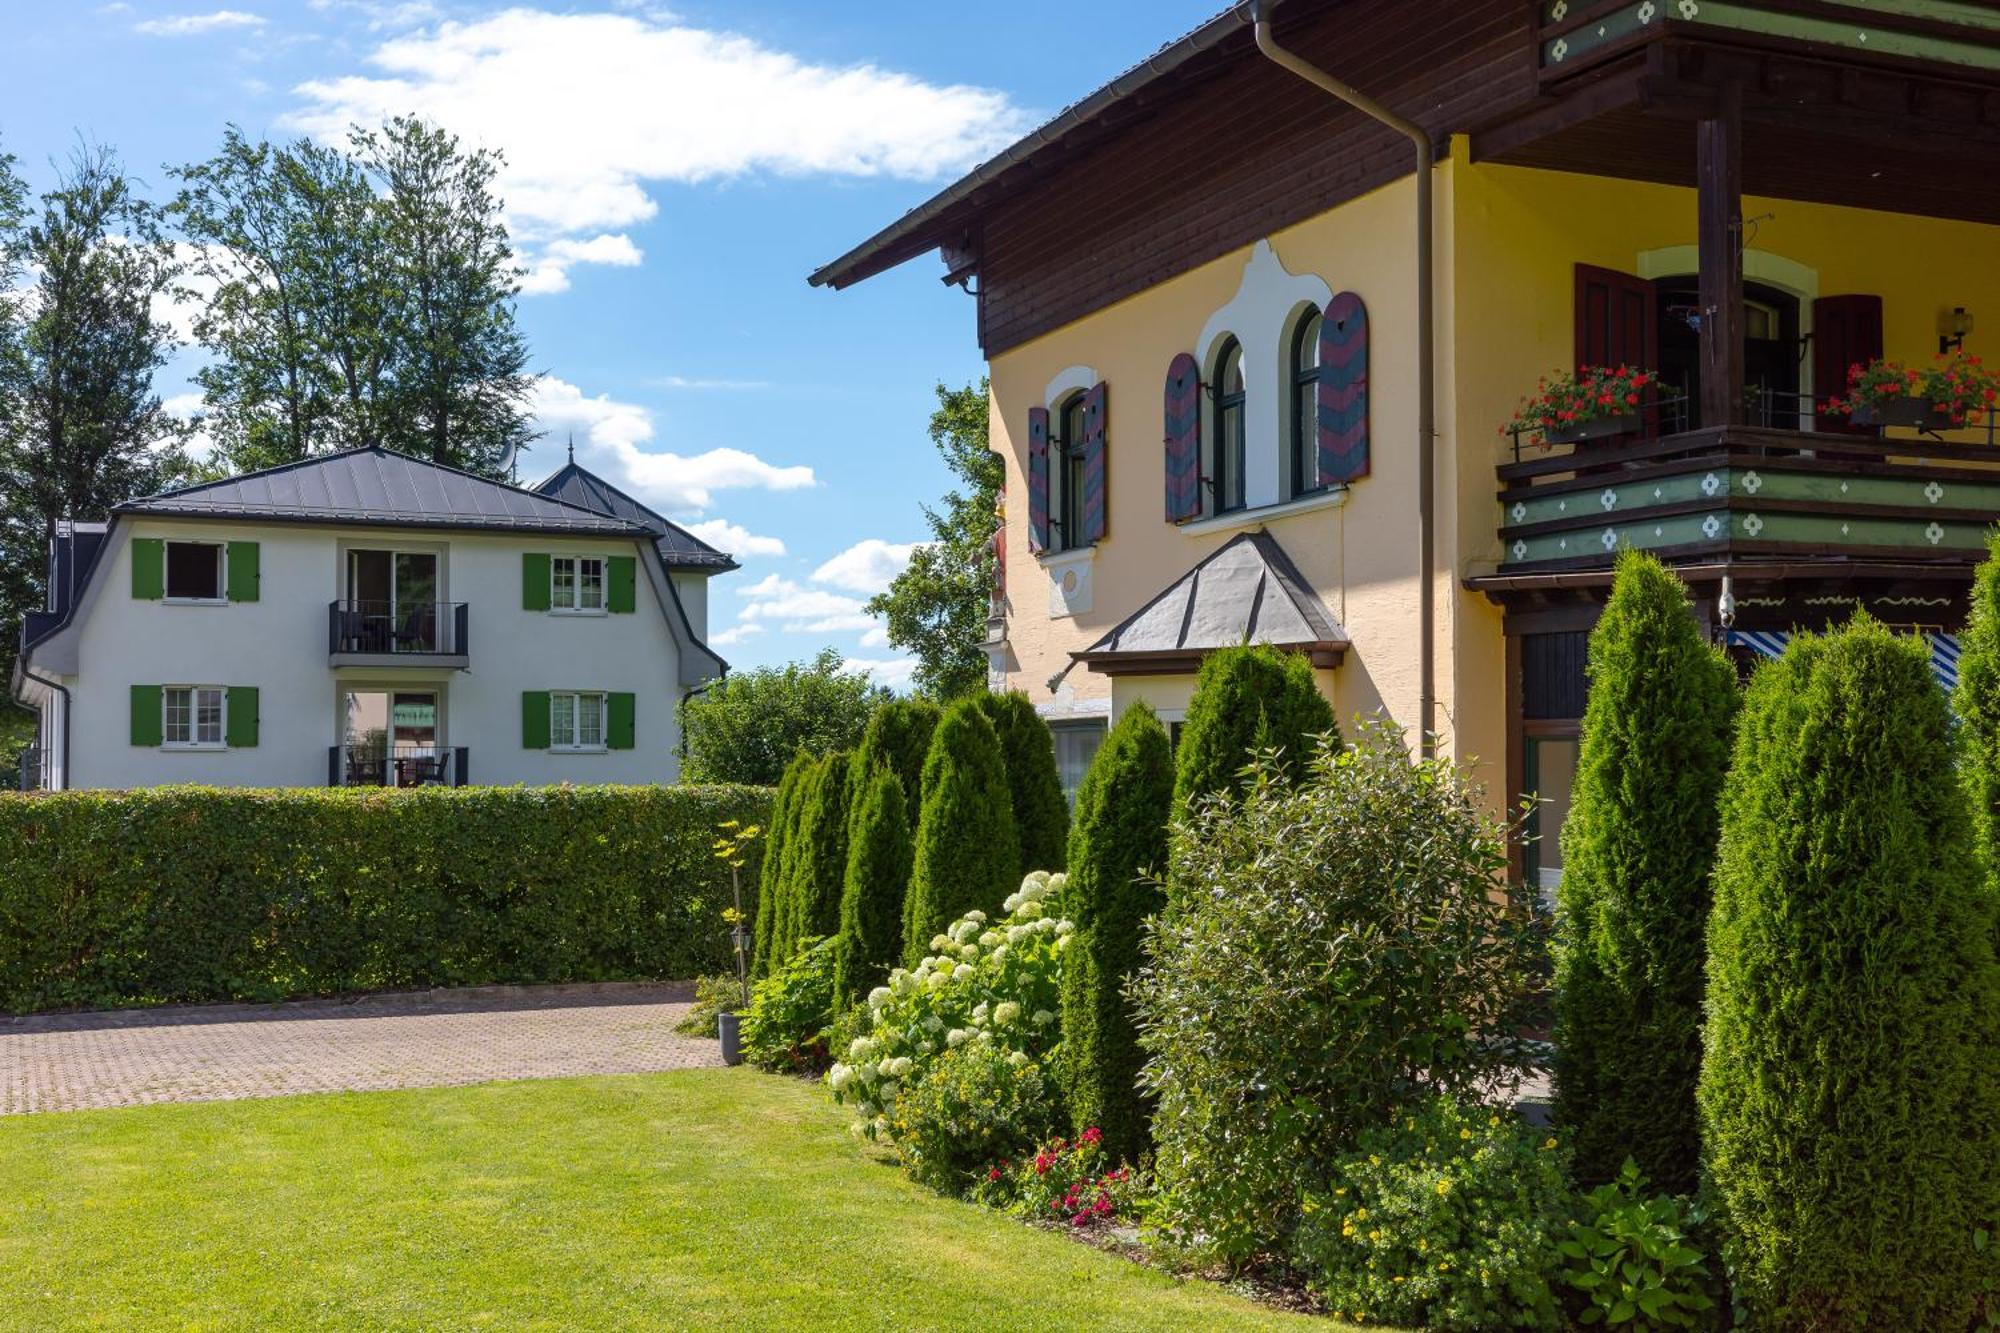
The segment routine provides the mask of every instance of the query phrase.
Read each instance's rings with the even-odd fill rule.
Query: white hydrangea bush
[[[929,942],[930,953],[912,969],[899,968],[867,997],[868,1025],[825,1075],[836,1102],[855,1109],[854,1131],[874,1139],[892,1139],[896,1098],[921,1079],[929,1063],[944,1050],[970,1042],[993,1043],[1017,1063],[1047,1064],[1059,1042],[1060,967],[1075,927],[1059,911],[1066,876],[1037,870],[1004,902],[1005,919],[990,923],[985,911],[971,911]]]

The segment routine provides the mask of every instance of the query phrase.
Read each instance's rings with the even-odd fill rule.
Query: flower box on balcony
[[[1922,428],[1949,424],[1941,412],[1938,405],[1928,398],[1903,398],[1856,405],[1851,412],[1852,423],[1861,426]]]
[[[1656,380],[1655,372],[1627,367],[1584,367],[1545,378],[1522,403],[1514,419],[1501,432],[1512,436],[1518,446],[1524,440],[1549,446],[1636,433],[1644,427],[1642,408],[1647,390]]]
[[[1544,431],[1544,442],[1551,445],[1578,443],[1618,435],[1636,433],[1642,428],[1643,418],[1638,412],[1630,412]]]
[[[1897,426],[1939,432],[1977,424],[1994,410],[1996,399],[2000,399],[2000,379],[1975,356],[1940,356],[1926,369],[1917,369],[1885,358],[1851,366],[1845,394],[1828,399],[1823,410],[1829,416],[1847,416],[1857,425],[1879,427]]]

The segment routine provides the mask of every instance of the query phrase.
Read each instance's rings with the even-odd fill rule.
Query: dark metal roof
[[[733,556],[705,542],[571,460],[555,474],[532,488],[534,492],[642,526],[655,534],[660,555],[667,566],[674,569],[705,569],[720,573],[740,568]]]
[[[1093,121],[1183,68],[1192,60],[1252,26],[1248,0],[1241,0],[1107,83],[852,250],[809,275],[810,285],[842,288],[891,268],[938,245],[964,205],[977,205],[974,196],[1014,168],[1023,167]]]
[[[1274,539],[1266,532],[1243,533],[1214,552],[1074,659],[1098,669],[1186,669],[1209,651],[1245,644],[1266,644],[1334,658],[1349,646],[1349,638]]]
[[[398,526],[576,533],[621,536],[652,535],[644,525],[441,465],[370,446],[322,456],[120,504],[113,512],[210,518],[378,524]]]

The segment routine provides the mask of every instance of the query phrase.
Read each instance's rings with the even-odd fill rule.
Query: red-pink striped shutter
[[[1081,511],[1081,544],[1088,545],[1104,539],[1107,529],[1107,474],[1108,393],[1106,384],[1100,381],[1086,394],[1083,407],[1083,489]]]
[[[1200,372],[1194,356],[1183,352],[1171,361],[1165,385],[1165,511],[1168,522],[1180,523],[1201,516],[1200,463]]]
[[[1318,479],[1321,486],[1345,484],[1370,474],[1368,314],[1360,297],[1350,291],[1334,296],[1324,312],[1320,338],[1317,401]]]
[[[1028,412],[1028,474],[1030,550],[1038,554],[1049,549],[1049,476],[1050,414],[1045,407],[1033,407]]]

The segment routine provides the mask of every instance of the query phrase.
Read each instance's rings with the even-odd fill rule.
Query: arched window
[[[1078,391],[1062,401],[1056,415],[1055,437],[1051,442],[1051,550],[1074,550],[1084,545],[1084,490],[1085,394]]]
[[[1295,324],[1289,358],[1289,387],[1290,391],[1289,436],[1291,447],[1290,486],[1292,495],[1301,496],[1321,489],[1318,453],[1318,385],[1323,315],[1318,309],[1309,307]]]
[[[1209,480],[1214,511],[1220,514],[1244,508],[1246,455],[1245,384],[1242,346],[1233,336],[1225,339],[1216,355],[1210,390],[1212,396],[1211,473]]]

